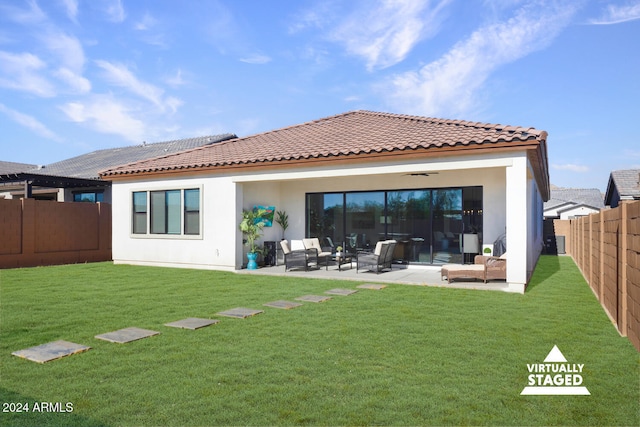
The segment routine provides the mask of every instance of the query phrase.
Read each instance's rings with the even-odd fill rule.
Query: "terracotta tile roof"
[[[546,141],[547,132],[529,128],[481,123],[366,111],[353,111],[309,122],[232,140],[139,162],[103,171],[100,175],[105,178],[127,175],[210,168],[256,164],[273,165],[308,159],[365,158],[377,153],[412,152],[441,148],[464,148],[475,145],[528,142],[535,144]],[[543,155],[546,163],[546,147]]]

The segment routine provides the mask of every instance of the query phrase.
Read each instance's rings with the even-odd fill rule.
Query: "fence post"
[[[36,200],[31,198],[22,198],[22,237],[21,235],[22,243],[22,259],[30,260],[35,257],[36,233],[35,227],[36,215]],[[27,260],[27,265],[29,265]]]
[[[627,336],[627,322],[628,318],[627,305],[627,268],[628,264],[627,260],[628,236],[628,232],[627,223],[629,215],[628,214],[630,203],[624,201],[621,205],[621,244],[622,258],[621,263],[622,267],[621,276],[621,293],[620,297],[621,299],[622,321],[620,326],[619,324],[619,331],[623,336]]]
[[[605,216],[601,210],[599,217],[600,219],[600,233],[599,240],[600,238],[599,247],[599,264],[600,268],[599,275],[599,287],[597,296],[601,304],[603,300],[604,286],[605,275],[604,252],[605,228]]]
[[[589,284],[593,283],[593,254],[594,256],[593,249],[593,219],[591,215],[585,217],[589,224],[589,254],[587,260],[589,260]]]

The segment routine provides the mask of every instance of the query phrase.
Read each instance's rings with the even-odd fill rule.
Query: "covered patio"
[[[504,291],[502,292],[514,292],[505,281],[496,280],[485,283],[477,280],[457,280],[450,283],[441,279],[441,268],[437,266],[415,266],[409,267],[395,264],[392,270],[378,274],[367,271],[356,271],[355,260],[353,266],[345,265],[339,270],[336,264],[329,264],[328,269],[322,266],[318,269],[305,270],[291,270],[285,271],[285,265],[268,266],[253,270],[244,269],[234,271],[238,274],[264,275],[339,280],[347,280],[370,283],[395,284],[423,286],[429,286],[466,289]]]

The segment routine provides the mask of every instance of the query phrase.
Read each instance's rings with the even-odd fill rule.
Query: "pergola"
[[[10,173],[0,174],[0,188],[5,187],[10,187],[19,188],[21,185],[24,189],[24,198],[33,198],[33,187],[52,188],[57,188],[108,187],[112,184],[108,181],[93,179],[88,179],[37,174],[31,173],[20,172],[18,173]]]

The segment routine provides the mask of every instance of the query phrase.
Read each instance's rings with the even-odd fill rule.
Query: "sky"
[[[226,133],[246,136],[356,110],[366,110],[528,127],[547,131],[551,184],[562,187],[606,189],[610,171],[640,167],[640,0],[255,0],[0,0],[0,160],[45,165],[101,149]]]

